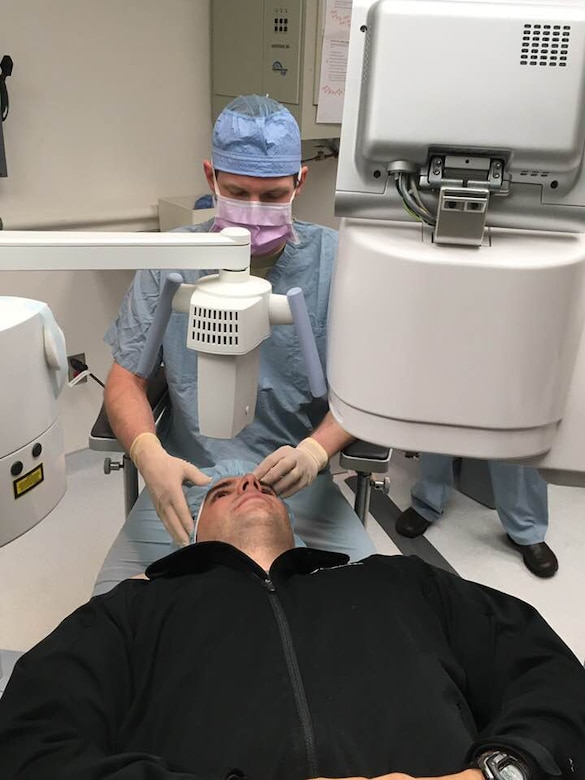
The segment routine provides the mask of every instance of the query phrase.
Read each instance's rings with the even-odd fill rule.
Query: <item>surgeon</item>
[[[254,473],[282,497],[289,497],[295,518],[295,533],[309,545],[362,558],[375,550],[360,521],[334,483],[327,467],[330,458],[353,439],[332,418],[325,403],[311,397],[296,335],[292,326],[274,326],[271,337],[262,343],[259,388],[254,421],[231,440],[215,440],[200,435],[197,411],[197,354],[185,347],[186,315],[174,313],[167,328],[160,353],[168,381],[172,410],[169,425],[158,437],[146,393],[151,376],[138,375],[137,368],[146,337],[168,271],[138,271],[122,303],[118,317],[105,335],[114,357],[105,392],[106,409],[113,430],[136,465],[146,485],[99,573],[96,593],[104,592],[122,579],[137,574],[166,552],[170,539],[180,545],[188,543],[194,523],[184,495],[184,484],[204,485],[209,479],[200,470],[235,457],[259,464]],[[324,366],[329,293],[337,242],[335,230],[292,219],[292,203],[305,187],[308,170],[301,163],[300,129],[290,111],[270,98],[253,95],[237,97],[219,115],[212,133],[212,158],[203,162],[205,176],[216,201],[216,215],[213,221],[183,228],[195,232],[218,231],[228,226],[245,226],[251,233],[253,274],[264,276],[279,295],[298,285],[304,292],[320,358]],[[185,282],[192,283],[215,270],[181,272]]]
[[[542,578],[552,577],[558,571],[558,561],[556,555],[544,540],[548,525],[548,506],[547,485],[535,468],[493,460],[487,460],[494,493],[496,509],[510,545],[521,554],[525,566],[534,574]],[[422,535],[442,514],[449,500],[454,486],[453,457],[439,454],[421,453],[419,457],[420,479],[411,489],[412,505],[399,516],[396,522],[396,531],[401,535],[412,538]]]

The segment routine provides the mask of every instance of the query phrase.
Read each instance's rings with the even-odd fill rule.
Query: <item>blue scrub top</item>
[[[199,467],[209,467],[222,460],[235,458],[257,462],[284,444],[295,445],[313,431],[327,412],[327,403],[312,398],[302,356],[294,327],[290,325],[274,325],[271,336],[262,343],[259,387],[254,421],[230,441],[204,437],[199,433],[197,403],[197,353],[186,348],[187,314],[173,313],[166,331],[161,350],[171,397],[172,415],[161,437],[169,453],[188,460]],[[299,244],[287,243],[283,252],[266,277],[276,294],[285,294],[291,287],[300,286],[304,293],[322,365],[326,366],[326,331],[330,288],[337,243],[337,231],[302,221],[295,221]],[[145,270],[137,273],[124,299],[118,317],[105,334],[105,340],[112,348],[114,361],[135,374],[145,339],[166,276],[173,271]],[[194,283],[199,277],[218,272],[211,270],[180,271],[186,283]],[[213,224],[209,222],[185,228],[191,232],[208,232]]]

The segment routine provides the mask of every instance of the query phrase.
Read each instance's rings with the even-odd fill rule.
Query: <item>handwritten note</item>
[[[352,4],[352,0],[327,0],[326,6],[317,113],[316,123],[341,123],[347,68],[347,61]]]

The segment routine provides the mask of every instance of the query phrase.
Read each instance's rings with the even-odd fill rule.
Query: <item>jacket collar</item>
[[[176,577],[206,571],[220,565],[236,569],[256,572],[259,576],[266,577],[266,572],[254,561],[238,549],[224,542],[210,541],[196,543],[176,551],[150,565],[146,570],[147,577],[151,579]],[[344,565],[349,559],[348,555],[309,548],[294,548],[283,553],[273,562],[269,574],[277,573],[279,577],[295,574],[309,574],[317,569],[328,568]]]

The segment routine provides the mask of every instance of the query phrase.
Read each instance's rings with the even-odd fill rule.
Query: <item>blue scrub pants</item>
[[[312,484],[286,500],[293,512],[293,529],[297,538],[297,546],[307,546],[348,554],[351,560],[359,560],[376,552],[374,546],[361,522],[335,483],[329,472],[320,473]],[[105,593],[123,580],[144,572],[147,566],[156,560],[165,556],[177,548],[157,515],[147,490],[143,490],[111,548],[97,577],[93,595]]]
[[[510,464],[499,461],[489,460],[488,464],[491,477],[497,513],[506,532],[513,540],[522,545],[530,545],[544,541],[548,525],[548,509],[547,484],[535,468]],[[428,521],[433,522],[442,514],[450,498],[453,488],[453,456],[420,453],[420,478],[411,491],[413,508]]]

